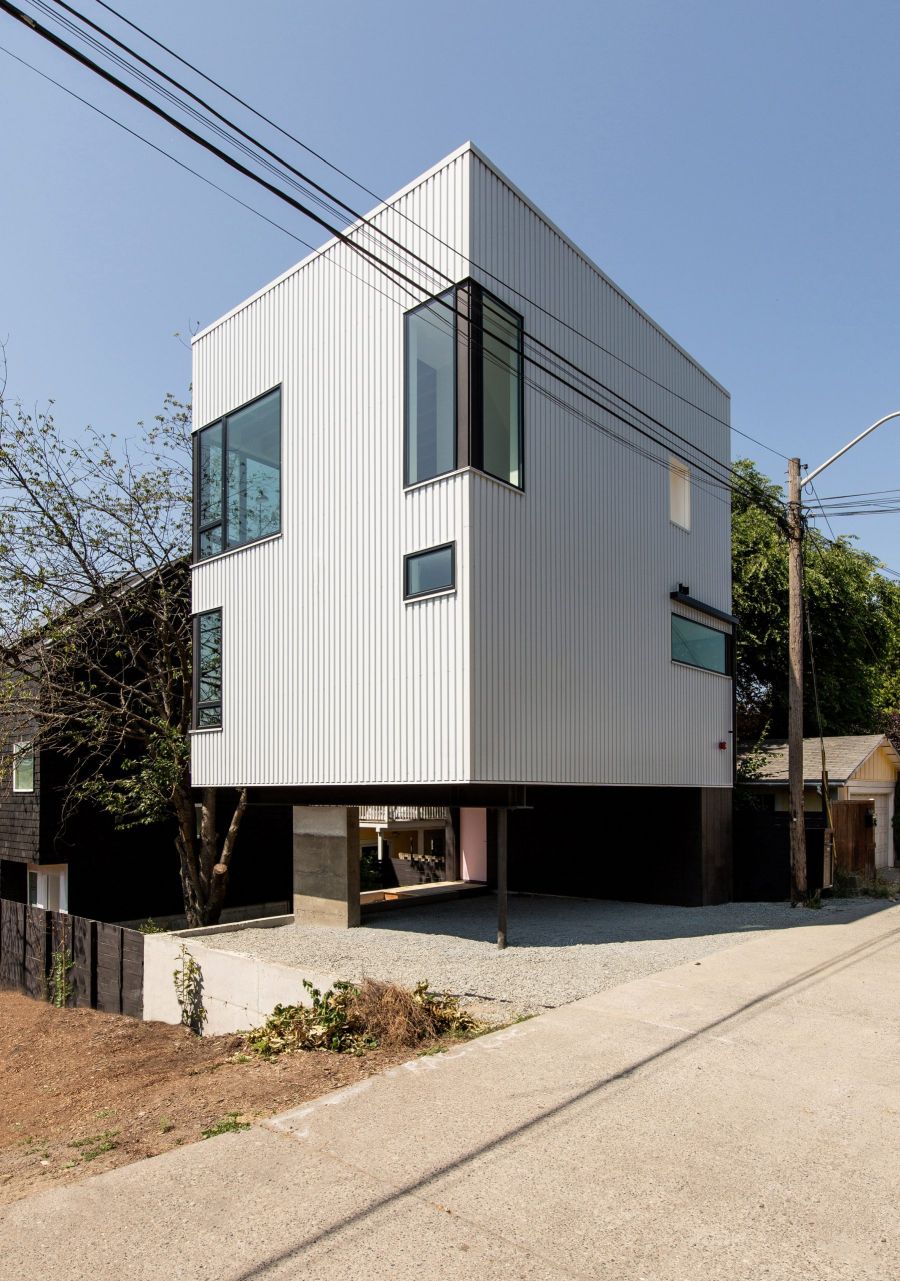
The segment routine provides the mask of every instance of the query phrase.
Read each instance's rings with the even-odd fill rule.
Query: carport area
[[[696,908],[513,894],[509,898],[509,946],[504,952],[496,948],[497,906],[495,894],[432,904],[368,919],[358,928],[346,930],[294,922],[272,927],[235,926],[224,932],[203,932],[203,946],[297,969],[298,976],[330,974],[352,982],[371,977],[410,985],[425,979],[432,988],[453,992],[483,1017],[500,1022],[545,1010],[685,962],[702,963],[704,957],[760,934],[792,927],[817,928],[846,923],[879,908],[880,904],[834,899],[815,913],[780,903],[732,903]]]

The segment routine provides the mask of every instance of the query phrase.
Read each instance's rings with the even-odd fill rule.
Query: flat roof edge
[[[700,373],[730,401],[730,392],[693,356],[638,304],[472,141],[467,140],[359,218],[341,234],[349,236],[418,187],[467,153],[472,154],[492,173],[537,217],[607,285]],[[193,335],[192,346],[234,316],[340,243],[340,237],[331,236],[327,241]],[[478,270],[478,263],[472,262],[472,268]]]
[[[514,194],[590,268],[629,305],[724,395],[730,400],[732,395],[715,377],[628,294],[576,243],[475,144],[470,142],[462,150],[469,150]]]
[[[314,261],[342,242],[338,236],[330,236],[322,245],[302,258],[192,336],[192,346],[211,332],[293,275],[309,266]],[[466,142],[444,157],[429,169],[418,176],[358,218],[340,234],[348,237],[367,224],[380,213],[391,208],[395,203],[448,166],[468,151],[478,152],[471,142]]]

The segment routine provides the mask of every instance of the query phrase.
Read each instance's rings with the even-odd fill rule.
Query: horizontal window
[[[671,657],[675,661],[727,675],[731,669],[731,636],[727,633],[693,621],[677,614],[671,614]]]
[[[194,441],[194,556],[198,560],[247,544],[280,532],[281,500],[281,392],[276,389],[196,433]]]
[[[451,543],[424,551],[407,555],[404,559],[404,594],[407,599],[423,596],[455,588],[455,545]]]
[[[193,705],[193,725],[195,729],[216,728],[222,726],[222,613],[219,609],[198,614],[194,618]]]
[[[20,793],[32,793],[34,789],[34,751],[30,742],[20,742],[13,745],[13,791]]]

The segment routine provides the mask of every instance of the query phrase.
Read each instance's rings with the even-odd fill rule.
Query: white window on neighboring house
[[[32,744],[28,742],[21,742],[13,744],[13,791],[19,793],[34,793],[34,753]]]
[[[690,469],[687,464],[676,458],[669,458],[669,508],[670,520],[684,530],[691,530],[691,486]]]
[[[67,875],[68,871],[67,864],[49,865],[33,865],[28,866],[28,905],[64,913],[68,913]]]

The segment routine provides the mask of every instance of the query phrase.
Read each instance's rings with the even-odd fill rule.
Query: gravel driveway
[[[880,901],[830,900],[818,911],[794,909],[783,903],[734,903],[702,908],[690,908],[536,896],[512,895],[509,904],[509,948],[501,952],[496,949],[496,902],[489,896],[392,912],[351,930],[293,926],[250,928],[202,937],[205,946],[355,980],[368,976],[409,985],[426,978],[432,987],[458,994],[484,1017],[500,1021],[568,1003],[583,996],[689,961],[777,929],[826,927],[830,921],[845,922],[889,904]]]

